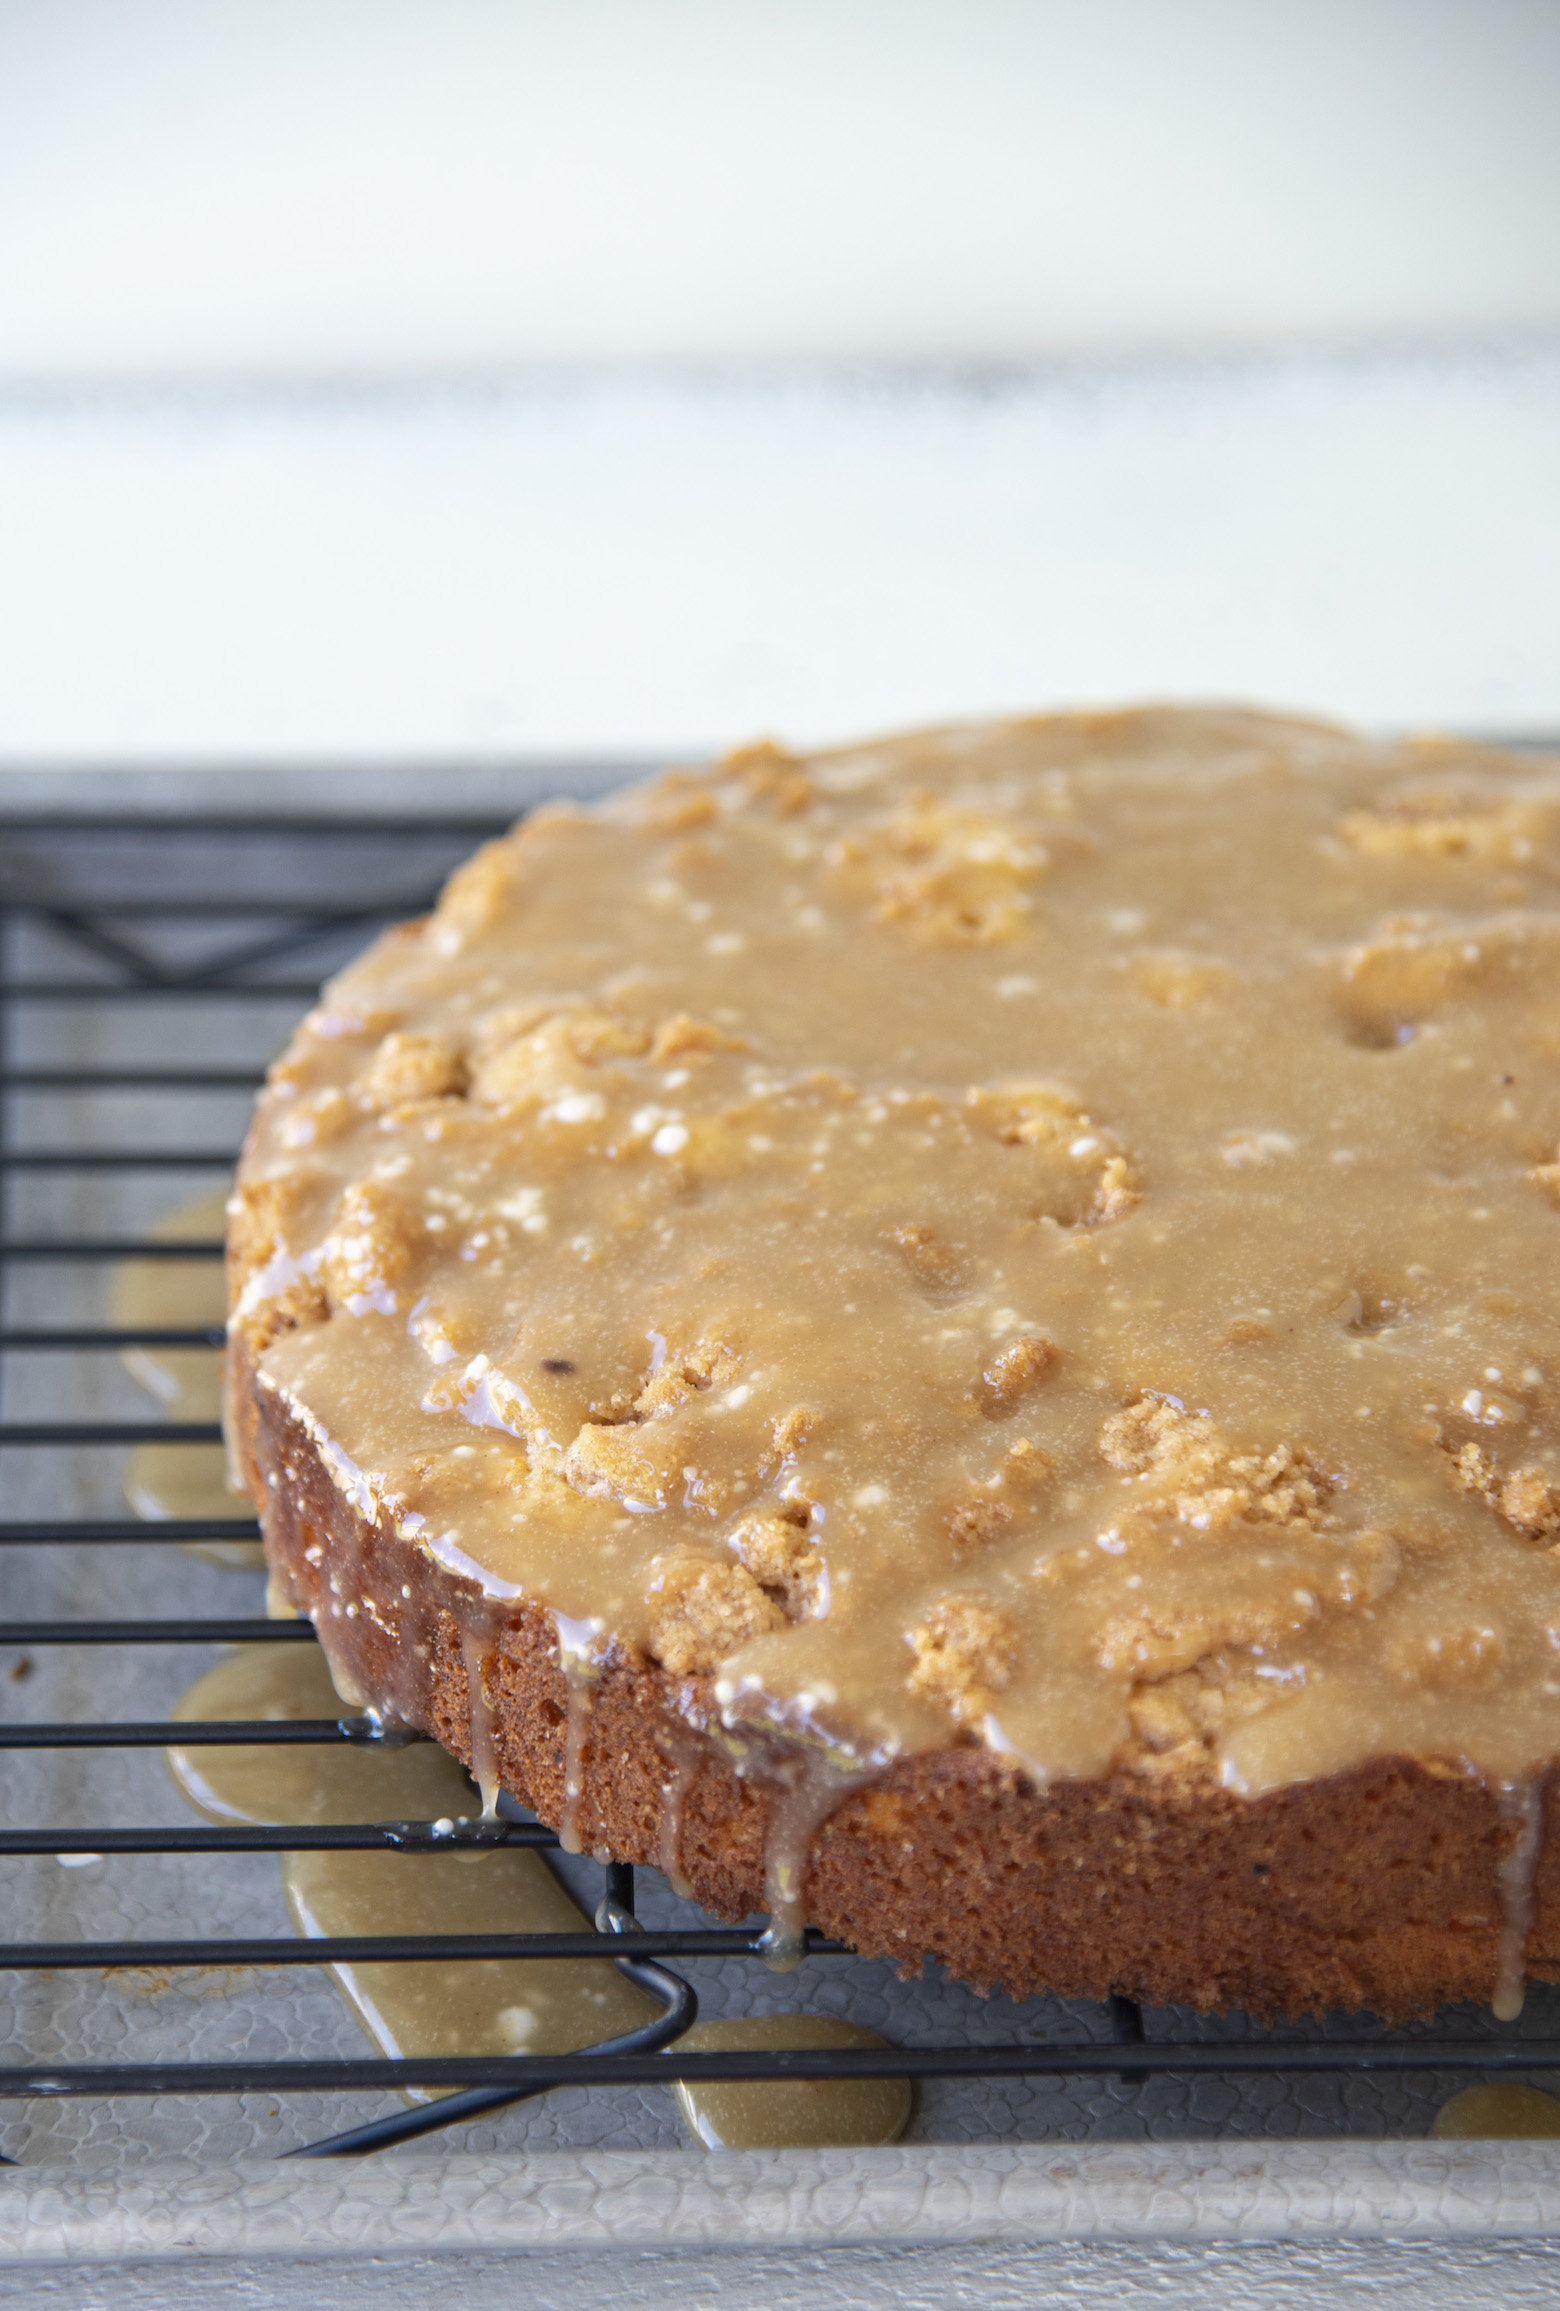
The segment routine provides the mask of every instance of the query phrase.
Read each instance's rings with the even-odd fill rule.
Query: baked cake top
[[[1204,1774],[1250,1792],[1402,1751],[1512,1779],[1560,1751],[1560,909],[1560,769],[1433,740],[1396,747],[1253,713],[1155,710],[939,731],[802,759],[763,746],[592,807],[540,810],[454,875],[432,917],[390,933],[336,980],[269,1077],[233,1204],[234,1325],[357,1508],[489,1594],[552,1607],[574,1657],[636,1646],[670,1673],[690,1719],[789,1728],[864,1762],[956,1740],[984,1741],[1045,1775]],[[394,1609],[337,1594],[332,1613]]]

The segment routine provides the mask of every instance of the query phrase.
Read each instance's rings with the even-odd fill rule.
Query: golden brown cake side
[[[1408,2020],[1444,2002],[1492,1996],[1510,1929],[1502,1872],[1521,1831],[1476,1776],[1409,1759],[1379,1759],[1341,1775],[1245,1800],[1202,1783],[1121,1774],[1036,1788],[1012,1762],[967,1745],[907,1757],[841,1799],[802,1846],[802,1903],[809,1921],[863,1951],[914,1966],[928,1953],[980,1988],[1237,2008],[1261,2015],[1368,2009],[1390,2020]],[[482,1730],[501,1783],[555,1829],[568,1821],[584,1849],[667,1869],[715,1913],[732,1919],[765,1909],[788,1772],[807,1771],[801,1745],[775,1744],[761,1773],[739,1773],[728,1741],[689,1729],[687,1683],[616,1647],[585,1694],[566,1675],[551,1613],[533,1606],[502,1607],[357,1511],[330,1476],[314,1440],[242,1362],[233,1393],[281,1597],[316,1621],[342,1684],[385,1702],[475,1769],[473,1722]],[[1560,1978],[1560,1776],[1547,1776],[1524,1971],[1533,1980]],[[566,1794],[572,1719],[578,1751],[578,1790]]]

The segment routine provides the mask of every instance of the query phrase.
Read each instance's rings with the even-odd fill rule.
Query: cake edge
[[[277,1604],[311,1618],[341,1683],[423,1732],[593,1854],[674,1873],[705,1909],[730,1920],[773,1908],[778,1868],[800,1919],[907,1974],[930,1956],[978,1990],[1240,2010],[1261,2018],[1367,2010],[1392,2023],[1421,2017],[1450,2002],[1491,1999],[1511,1918],[1508,1860],[1522,1833],[1495,1789],[1458,1765],[1409,1757],[1371,1758],[1341,1774],[1247,1798],[1201,1782],[1128,1773],[1037,1786],[1014,1760],[965,1744],[904,1756],[850,1786],[819,1778],[817,1747],[775,1735],[746,1751],[718,1724],[707,1680],[676,1680],[624,1643],[608,1638],[598,1665],[570,1673],[553,1611],[535,1602],[498,1603],[347,1499],[304,1421],[260,1375],[239,1333],[229,1344],[231,1439],[256,1501]],[[1542,1804],[1524,1968],[1528,1981],[1560,1980],[1560,1759],[1536,1776]]]

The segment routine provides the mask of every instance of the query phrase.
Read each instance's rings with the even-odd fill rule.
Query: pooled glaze
[[[450,1818],[472,1810],[471,1786],[455,1761],[432,1743],[415,1743],[394,1750],[344,1744],[169,1746],[164,1755],[174,1781],[188,1801],[214,1821],[319,1824]],[[352,1705],[336,1692],[323,1651],[309,1643],[273,1642],[239,1646],[190,1686],[171,1711],[173,1722],[336,1720]]]
[[[1431,2133],[1436,2140],[1530,2140],[1560,2137],[1560,2098],[1527,2085],[1502,2083],[1473,2086],[1457,2092],[1437,2110]]]
[[[797,2080],[679,2081],[674,2089],[681,2116],[695,2140],[711,2149],[838,2148],[885,2145],[900,2139],[914,2110],[911,2084],[905,2079]],[[700,2021],[675,2044],[682,2050],[704,2052],[880,2048],[889,2043],[872,2030],[834,2017],[799,2012]]]
[[[229,1487],[227,1457],[221,1445],[147,1444],[136,1447],[127,1460],[123,1482],[127,1501],[136,1514],[151,1521],[229,1519],[246,1515],[252,1506],[246,1494]],[[112,1324],[123,1329],[220,1327],[226,1316],[225,1282],[220,1262],[134,1260],[123,1263],[114,1274],[110,1303]],[[176,1422],[217,1421],[222,1409],[221,1354],[217,1350],[138,1345],[123,1349],[120,1361]],[[151,1239],[164,1241],[221,1240],[226,1230],[227,1188],[183,1202],[145,1231]],[[264,1563],[259,1542],[210,1540],[184,1544],[192,1554],[240,1569],[252,1569]]]
[[[1036,1780],[1123,1771],[1207,1779],[1250,1794],[1404,1752],[1502,1784],[1519,1853],[1529,1779],[1560,1750],[1560,770],[1444,743],[1388,746],[1256,714],[1157,711],[937,732],[800,761],[763,747],[591,808],[546,809],[457,872],[432,918],[390,934],[336,980],[271,1074],[243,1162],[233,1241],[234,1322],[353,1504],[502,1603],[524,1596],[557,1613],[586,1738],[590,1659],[619,1641],[681,1680],[689,1717],[737,1739],[779,1728],[846,1777],[901,1752],[972,1740],[1016,1757]]]
[[[514,1958],[348,1963],[328,1970],[379,2050],[393,2057],[566,2052],[638,2028],[659,2009],[607,1960]],[[535,1852],[499,1848],[447,1854],[407,1854],[388,1850],[292,1852],[283,1855],[283,1894],[296,1929],[306,1937],[580,1931],[587,1921]],[[349,1746],[172,1748],[165,1754],[175,1782],[195,1806],[215,1820],[300,1824],[453,1819],[475,1810],[467,1778],[451,1758],[429,1742],[380,1753]],[[310,1644],[269,1644],[241,1648],[190,1687],[172,1714],[184,1720],[332,1718],[343,1710],[322,1652]],[[433,2098],[415,2089],[408,2100]]]

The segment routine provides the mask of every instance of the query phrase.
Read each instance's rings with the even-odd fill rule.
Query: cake
[[[391,930],[330,985],[267,1079],[230,1206],[229,1437],[259,1506],[277,1606],[311,1615],[341,1691],[424,1730],[587,1852],[655,1866],[721,1916],[768,1912],[774,1962],[790,1962],[806,1922],[911,1969],[930,1954],[976,1986],[1292,2013],[1365,2007],[1394,2020],[1470,1997],[1513,2015],[1526,1981],[1560,1974],[1560,883],[1560,767],[1434,738],[1393,745],[1253,711],[1149,709],[937,730],[800,758],[766,744],[607,800],[539,810],[456,872],[429,918]]]

